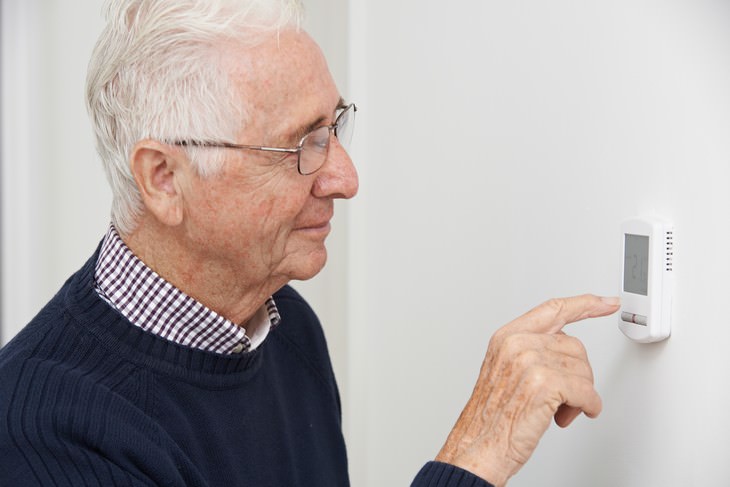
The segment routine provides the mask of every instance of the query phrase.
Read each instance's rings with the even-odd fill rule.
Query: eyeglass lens
[[[310,174],[318,170],[325,163],[328,153],[331,133],[329,126],[323,126],[313,131],[304,138],[299,156],[299,172],[304,175]],[[353,108],[350,106],[342,112],[336,121],[334,133],[340,144],[347,150],[353,134]]]

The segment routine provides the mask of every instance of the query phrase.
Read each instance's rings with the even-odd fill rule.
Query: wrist
[[[494,485],[471,472],[449,463],[438,461],[428,461],[418,473],[410,487],[453,487],[457,486],[482,487],[495,487]]]
[[[505,469],[499,467],[500,462],[492,461],[486,458],[471,459],[468,455],[450,455],[442,450],[436,457],[434,461],[452,465],[470,473],[484,480],[495,487],[504,487],[511,476],[507,473]]]

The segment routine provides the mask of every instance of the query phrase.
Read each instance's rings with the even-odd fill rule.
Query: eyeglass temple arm
[[[286,153],[298,153],[301,148],[284,148],[237,144],[225,142],[199,141],[198,140],[178,140],[171,142],[172,145],[183,146],[205,147],[224,148],[239,149],[256,150]]]

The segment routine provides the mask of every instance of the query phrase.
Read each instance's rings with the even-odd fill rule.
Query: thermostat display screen
[[[646,296],[648,295],[648,276],[649,254],[649,236],[625,234],[624,259],[624,268],[623,291]]]

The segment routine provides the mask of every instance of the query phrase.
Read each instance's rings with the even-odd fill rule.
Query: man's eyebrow
[[[324,124],[327,119],[328,118],[324,116],[320,116],[315,120],[300,128],[296,131],[292,137],[293,144],[297,144],[305,136],[314,130],[320,127]],[[345,108],[349,105],[345,101],[341,96],[335,109],[335,112]]]

